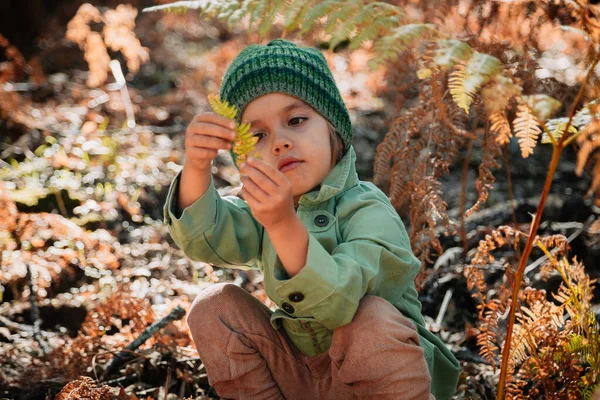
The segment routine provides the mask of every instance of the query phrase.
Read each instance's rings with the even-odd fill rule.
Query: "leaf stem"
[[[514,278],[515,280],[512,292],[511,304],[508,319],[507,331],[505,341],[502,352],[502,361],[496,399],[501,400],[504,398],[504,389],[506,385],[512,338],[518,304],[519,293],[526,265],[536,239],[536,235],[540,224],[542,215],[552,182],[563,150],[567,144],[566,140],[575,112],[582,98],[588,83],[596,66],[600,60],[600,54],[592,64],[584,80],[572,107],[569,119],[564,132],[557,145],[553,146],[553,150],[552,157],[542,193],[540,199],[532,224],[526,245]]]

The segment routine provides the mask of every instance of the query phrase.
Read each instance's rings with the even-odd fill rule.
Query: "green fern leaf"
[[[300,28],[299,34],[302,35],[308,32],[314,28],[321,18],[325,17],[329,14],[331,9],[340,8],[344,7],[343,3],[341,2],[327,0],[315,3],[307,14]]]
[[[456,63],[469,60],[473,54],[473,50],[467,43],[454,39],[448,39],[444,40],[440,40],[436,43],[437,47],[435,51],[435,55],[432,61],[436,66],[446,69],[453,67]]]
[[[228,101],[221,101],[218,95],[210,94],[208,96],[208,100],[211,107],[216,114],[223,116],[229,119],[235,120],[238,112],[237,108],[233,105],[229,105]]]
[[[267,33],[271,30],[272,25],[277,15],[282,13],[282,7],[284,4],[283,0],[272,0],[269,4],[269,8],[260,25],[258,30],[261,37],[266,37]]]
[[[333,50],[341,43],[345,40],[349,39],[352,32],[356,29],[357,23],[355,19],[361,15],[361,10],[355,7],[344,7],[344,12],[342,13],[338,11],[336,17],[335,13],[330,17],[329,17],[324,29],[328,33],[333,34],[329,42],[329,50]]]
[[[256,5],[256,0],[244,0],[239,7],[238,7],[231,13],[227,19],[227,23],[229,28],[231,29],[239,24],[245,16],[249,15],[253,10]]]
[[[255,7],[251,12],[250,15],[249,26],[249,30],[252,31],[254,23],[259,21],[263,15],[264,15],[267,8],[268,3],[260,1],[261,2],[256,2]]]
[[[370,3],[355,17],[354,21],[357,33],[351,40],[350,45],[350,49],[358,49],[364,42],[375,39],[378,36],[382,36],[394,26],[398,26],[406,22],[406,16],[402,9],[385,3]]]
[[[467,64],[462,63],[456,65],[456,69],[451,74],[449,81],[450,92],[456,104],[468,114],[470,106],[478,89],[493,77],[500,72],[501,61],[496,58],[476,51],[469,60]]]
[[[453,99],[458,106],[462,109],[468,114],[470,106],[473,100],[473,96],[468,92],[464,89],[465,71],[465,67],[464,63],[456,64],[455,70],[451,74],[448,82],[448,86]]]
[[[283,27],[285,33],[293,31],[299,28],[302,23],[305,19],[306,15],[313,5],[315,3],[311,0],[294,0],[291,4],[287,6],[284,16],[283,21]]]
[[[327,20],[324,26],[324,30],[329,33],[335,30],[339,30],[340,24],[344,24],[350,22],[354,20],[354,16],[360,12],[360,9],[356,7],[356,3],[349,2],[349,4],[345,7],[341,7],[338,9],[327,15]]]
[[[235,161],[238,168],[244,162],[245,162],[250,154],[254,149],[254,147],[258,140],[258,137],[253,136],[253,134],[250,130],[250,123],[244,123],[241,124],[236,121],[236,125],[235,129],[236,133],[236,137],[233,143],[233,147],[232,149],[235,156]],[[221,101],[218,95],[210,94],[209,93],[208,98],[209,103],[216,114],[226,117],[235,121],[238,111],[237,107],[231,105],[226,101]],[[253,155],[258,157],[258,152]]]
[[[384,36],[377,41],[373,48],[377,56],[369,61],[369,66],[373,68],[378,66],[386,61],[398,58],[400,53],[406,51],[409,47],[414,45],[423,40],[427,40],[440,34],[435,28],[435,25],[429,24],[407,24],[393,30],[391,35]]]
[[[547,121],[545,125],[546,128],[543,133],[542,138],[542,143],[552,143],[549,134],[554,138],[556,142],[560,141],[560,140],[566,129],[569,118],[564,117],[562,118],[558,118]],[[576,127],[571,124],[569,127],[569,133],[576,134],[578,131]]]
[[[233,25],[229,21],[230,17],[238,10],[240,9],[240,5],[238,0],[228,0],[226,1],[222,1],[213,9],[209,8],[205,10],[206,14],[213,16],[222,21],[226,21],[230,29]]]
[[[536,117],[539,121],[543,122],[547,120],[553,115],[562,107],[562,103],[550,96],[543,94],[538,94],[534,95],[530,95],[522,96],[523,101],[528,105]]]
[[[207,2],[202,0],[198,1],[179,1],[172,3],[144,8],[141,12],[155,12],[162,11],[169,12],[175,10],[179,11],[182,10],[195,10],[202,9],[206,6]]]
[[[464,90],[472,96],[474,96],[477,90],[494,76],[500,72],[501,63],[499,59],[496,58],[483,53],[475,52],[469,61],[465,68],[465,76],[463,84]]]

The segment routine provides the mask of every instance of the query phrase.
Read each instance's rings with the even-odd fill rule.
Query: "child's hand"
[[[273,229],[289,223],[292,219],[296,217],[292,190],[292,186],[287,177],[276,168],[259,159],[250,157],[246,163],[242,164],[240,170],[241,174],[241,180],[244,186],[242,190],[242,196],[249,206],[255,219],[267,230]]]
[[[235,129],[235,122],[227,118],[211,113],[197,114],[187,127],[185,140],[186,158],[185,164],[194,170],[205,171],[209,169],[212,161],[216,156],[219,149],[231,149],[232,143],[236,136]]]

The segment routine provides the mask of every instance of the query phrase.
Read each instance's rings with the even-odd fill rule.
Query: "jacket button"
[[[286,313],[290,314],[293,314],[295,310],[294,309],[289,303],[285,302],[282,304],[282,308]]]
[[[304,295],[300,292],[294,292],[289,295],[289,300],[293,302],[299,302],[303,300],[304,299]]]
[[[319,227],[324,227],[328,225],[329,219],[327,216],[323,215],[319,215],[315,217],[314,221],[315,225]]]

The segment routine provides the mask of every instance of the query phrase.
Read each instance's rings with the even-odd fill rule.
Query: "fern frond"
[[[581,108],[575,115],[572,122],[573,125],[580,129],[595,120],[600,120],[600,113],[596,113],[593,117],[591,110],[597,107],[599,103],[598,100],[593,100]]]
[[[492,114],[489,119],[490,121],[490,129],[496,136],[495,140],[498,144],[503,145],[508,143],[512,137],[512,133],[505,111],[501,111]]]
[[[198,0],[194,1],[177,1],[172,3],[144,8],[141,12],[155,12],[159,11],[172,12],[184,12],[190,10],[202,10],[206,8],[211,2],[210,0]]]
[[[546,144],[552,142],[549,135],[550,135],[554,138],[555,142],[559,141],[565,132],[568,122],[569,118],[564,117],[550,120],[545,124],[546,129],[543,133],[541,142]],[[579,131],[572,123],[569,127],[569,133],[575,134]]]
[[[456,104],[468,114],[470,106],[473,101],[473,95],[467,92],[464,87],[465,73],[465,63],[460,63],[455,66],[454,71],[450,75],[448,86],[453,99]]]
[[[407,24],[394,29],[391,33],[377,40],[373,48],[376,55],[369,63],[370,67],[374,68],[383,63],[390,60],[397,59],[401,53],[407,50],[421,41],[440,36],[440,32],[435,29],[435,25],[431,24]]]
[[[364,24],[366,18],[372,19],[373,18],[370,14],[365,14],[365,10],[357,7],[353,7],[349,4],[345,7],[341,7],[341,9],[328,16],[328,19],[325,28],[326,32],[331,32],[332,36],[329,42],[329,50],[333,50],[341,43],[345,40],[349,39],[357,26],[361,27],[357,20],[361,20]]]
[[[259,30],[262,28],[265,29],[265,24],[270,27],[271,23],[272,23],[266,16],[270,7],[270,2],[265,2],[259,1],[257,2],[253,2],[252,11],[250,12],[249,23],[249,31],[253,30],[254,23],[260,21]],[[260,35],[261,37],[264,35]]]
[[[562,103],[550,96],[543,94],[536,94],[534,95],[526,95],[521,97],[523,101],[527,104],[537,119],[541,122],[545,122],[551,117],[562,107]]]
[[[449,69],[457,63],[469,60],[473,54],[473,50],[467,43],[454,39],[447,39],[445,40],[440,40],[436,43],[437,47],[435,51],[435,55],[432,60],[433,63],[443,69]]]
[[[212,94],[208,94],[208,100],[210,105],[214,112],[220,115],[229,119],[235,120],[238,112],[237,107],[231,105],[226,101],[221,101],[218,95]]]
[[[522,88],[516,84],[509,78],[501,74],[498,74],[481,89],[481,94],[485,108],[489,115],[501,112],[504,112],[510,101],[513,98],[521,95]]]
[[[514,131],[519,143],[523,157],[526,158],[531,154],[532,154],[537,143],[537,140],[541,132],[539,124],[537,120],[527,105],[520,103],[518,109],[515,120],[513,122]]]
[[[253,0],[243,0],[241,4],[237,4],[229,10],[224,10],[219,13],[219,18],[227,22],[229,29],[238,25],[242,20],[246,16],[252,13],[257,6],[257,2]],[[235,3],[239,2],[236,0]]]
[[[209,103],[216,114],[223,116],[230,119],[234,120],[236,124],[235,130],[236,132],[236,139],[234,140],[232,149],[235,156],[235,162],[238,167],[247,160],[255,145],[259,138],[252,135],[254,134],[250,130],[250,123],[238,123],[235,119],[239,110],[234,105],[230,105],[227,101],[221,101],[218,95],[213,94],[209,94],[208,99]],[[258,154],[253,155],[258,157]]]
[[[302,20],[301,22],[299,34],[302,35],[314,29],[315,25],[323,18],[330,14],[332,9],[342,7],[343,9],[344,5],[342,4],[334,4],[338,2],[326,0],[324,1],[315,1],[312,5],[303,22]]]
[[[465,212],[465,217],[469,217],[474,212],[480,209],[482,205],[486,203],[488,198],[489,192],[493,187],[493,184],[496,180],[493,174],[492,170],[501,167],[496,160],[501,156],[501,152],[498,142],[491,137],[489,132],[484,135],[482,146],[482,160],[479,166],[479,174],[475,183],[478,196],[476,203],[471,208]]]
[[[461,108],[468,114],[470,106],[478,89],[493,77],[500,72],[501,61],[496,58],[476,51],[468,61],[457,64],[449,79],[449,88],[454,101]]]
[[[314,5],[314,0],[296,0],[288,5],[283,18],[283,22],[284,34],[297,30],[306,18],[308,13]]]
[[[351,39],[350,49],[357,49],[365,42],[386,34],[393,27],[400,25],[406,18],[405,14],[397,7],[391,8],[389,4],[376,2],[368,5],[360,14],[356,16],[355,21],[358,33]]]
[[[479,88],[493,77],[500,72],[501,63],[500,60],[494,57],[483,53],[475,52],[469,61],[465,69],[466,78],[465,76],[464,87],[465,91],[474,95]]]
[[[581,175],[585,166],[587,163],[590,156],[600,145],[600,128],[600,120],[591,123],[583,127],[577,138],[580,148],[577,154],[576,174]]]

